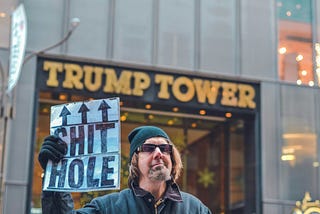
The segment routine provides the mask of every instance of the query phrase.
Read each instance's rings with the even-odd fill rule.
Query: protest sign
[[[53,106],[51,107],[50,130],[50,134],[54,134],[60,137],[67,145],[67,152],[63,159],[58,163],[48,162],[45,172],[43,190],[50,191],[79,192],[101,190],[120,189],[121,148],[120,143],[120,115],[119,98],[109,98],[111,99],[91,100],[93,101],[71,103]]]

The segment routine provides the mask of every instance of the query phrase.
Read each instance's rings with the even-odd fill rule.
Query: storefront
[[[0,43],[0,77],[3,90],[1,94],[0,145],[2,189],[0,202],[3,213],[40,213],[41,171],[36,159],[43,137],[49,134],[50,106],[61,103],[109,97],[119,97],[121,101],[122,154],[125,161],[128,148],[127,135],[132,128],[142,124],[152,124],[160,126],[166,130],[178,146],[184,157],[184,173],[179,182],[182,189],[196,195],[215,211],[246,213],[269,213],[276,214],[291,213],[295,207],[301,212],[305,202],[296,207],[296,201],[314,202],[320,199],[320,113],[320,80],[319,45],[320,1],[307,0],[285,1],[221,1],[217,0],[189,1],[174,0],[166,1],[132,1],[128,0],[92,1],[1,1],[0,6],[1,36]],[[12,97],[5,98],[5,79],[10,59],[10,20],[12,12],[20,2],[25,4],[28,30],[26,56],[45,51],[46,56],[32,57],[23,66],[20,77]],[[76,196],[77,208],[94,196],[105,193],[95,192]],[[126,185],[126,161],[123,165],[122,188]],[[76,29],[71,25],[73,18],[81,22]],[[52,44],[59,45],[48,51]]]
[[[194,75],[194,73],[178,70],[168,70],[125,64],[120,64],[84,59],[50,55],[40,55],[37,60],[36,103],[37,108],[35,114],[37,119],[36,128],[36,138],[35,165],[33,173],[32,204],[34,208],[40,208],[41,181],[42,171],[36,160],[41,143],[44,137],[49,134],[50,106],[63,103],[110,97],[120,97],[121,113],[121,144],[122,155],[121,188],[125,188],[128,174],[127,161],[128,161],[129,145],[127,138],[128,133],[136,126],[150,124],[163,128],[169,135],[182,154],[184,166],[184,171],[179,180],[180,188],[197,196],[213,211],[219,213],[255,213],[261,210],[259,198],[261,194],[260,161],[260,83],[242,81],[204,75]],[[76,207],[80,207],[91,199],[106,192],[73,193]]]

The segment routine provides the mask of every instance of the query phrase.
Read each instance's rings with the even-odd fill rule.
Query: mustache
[[[167,165],[163,160],[159,160],[159,161],[152,162],[150,165],[150,167],[151,167],[161,164],[165,166],[167,166]]]

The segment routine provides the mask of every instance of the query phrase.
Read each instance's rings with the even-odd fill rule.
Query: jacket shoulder
[[[201,202],[200,199],[199,199],[193,195],[192,194],[181,191],[180,193],[181,193],[182,198],[184,206],[192,212],[189,213],[206,213],[211,214],[211,212],[208,207]]]
[[[112,193],[97,197],[98,198],[93,199],[93,201],[97,201],[101,203],[105,203],[109,204],[110,203],[114,204],[119,201],[123,200],[129,197],[132,193],[133,192],[129,189],[125,189],[119,192],[116,192]]]
[[[121,213],[121,201],[128,197],[130,194],[131,190],[129,189],[125,189],[120,192],[116,192],[108,194],[94,198],[91,202],[87,204],[82,208],[72,213],[76,213],[95,214],[97,213],[101,214],[114,213]]]

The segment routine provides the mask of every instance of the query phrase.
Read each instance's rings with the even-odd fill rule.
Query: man
[[[171,141],[168,135],[160,128],[153,126],[143,126],[133,129],[128,136],[130,144],[130,160],[128,184],[129,188],[123,190],[119,192],[106,195],[96,198],[79,210],[73,211],[73,201],[69,193],[47,192],[43,192],[42,197],[42,205],[43,213],[80,213],[91,214],[128,213],[132,214],[155,213],[180,213],[206,213],[210,214],[211,212],[200,200],[190,194],[180,191],[178,186],[175,182],[179,177],[182,167],[181,157],[178,151]],[[42,167],[45,168],[48,159],[57,162],[63,157],[66,152],[66,146],[58,137],[52,136],[48,136],[45,140],[41,148],[38,159]]]

